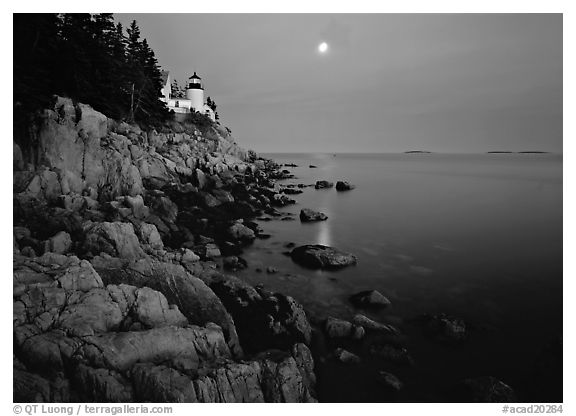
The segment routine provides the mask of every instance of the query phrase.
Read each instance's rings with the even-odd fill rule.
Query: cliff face
[[[311,328],[302,307],[292,298],[251,286],[219,271],[218,256],[237,254],[261,232],[251,219],[263,212],[281,216],[274,208],[290,202],[271,179],[279,176],[277,165],[265,160],[247,161],[247,153],[237,146],[226,131],[215,125],[202,128],[175,123],[164,131],[143,132],[140,128],[112,120],[86,106],[59,97],[54,108],[45,111],[33,127],[32,141],[14,145],[14,226],[13,230],[14,304],[14,401],[174,401],[224,402],[239,401],[312,401],[315,381],[312,356],[306,345],[311,342]]]
[[[231,136],[221,126],[213,125],[203,134],[193,125],[174,123],[168,132],[144,132],[139,127],[117,122],[83,104],[73,104],[70,99],[58,98],[53,109],[45,110],[33,127],[32,141],[23,145],[14,144],[15,181],[21,187],[16,191],[27,191],[34,195],[41,196],[51,200],[63,194],[87,194],[100,201],[110,200],[120,195],[139,195],[143,193],[143,178],[159,178],[168,182],[176,180],[195,181],[195,169],[202,169],[216,174],[229,169],[244,172],[249,165],[245,163],[246,151],[236,145]]]

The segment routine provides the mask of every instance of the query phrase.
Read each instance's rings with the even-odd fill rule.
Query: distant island
[[[541,151],[522,151],[518,152],[506,151],[490,151],[486,153],[489,154],[510,154],[514,153],[519,154],[547,154],[551,152]]]
[[[413,150],[411,151],[406,151],[403,153],[408,154],[429,154],[433,152],[427,151]]]

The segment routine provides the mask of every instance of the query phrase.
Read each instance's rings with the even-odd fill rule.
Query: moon
[[[325,53],[328,49],[328,44],[325,42],[323,42],[319,44],[318,49],[320,53]]]

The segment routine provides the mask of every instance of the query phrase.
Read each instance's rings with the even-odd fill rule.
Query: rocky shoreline
[[[113,121],[88,106],[57,97],[54,107],[43,112],[32,124],[30,138],[14,144],[14,189],[13,266],[14,402],[315,402],[325,388],[343,389],[341,399],[347,401],[345,385],[336,385],[367,363],[372,367],[369,377],[360,376],[379,390],[379,400],[401,401],[405,383],[399,376],[416,365],[401,331],[393,325],[373,321],[364,311],[389,307],[391,301],[375,290],[350,295],[350,302],[359,310],[351,322],[335,317],[311,324],[302,306],[294,298],[251,285],[231,274],[248,266],[241,252],[257,238],[268,238],[256,221],[295,220],[295,216],[277,209],[296,202],[291,196],[310,186],[322,192],[335,186],[324,179],[313,184],[283,185],[278,180],[294,178],[288,169],[240,148],[226,129],[216,124],[200,129],[192,124],[171,123],[160,131],[142,131],[139,127]],[[334,269],[356,265],[357,257],[323,245],[292,246],[288,253],[294,262],[312,269]],[[459,401],[515,401],[514,390],[494,377],[470,378],[457,385]],[[436,314],[420,320],[425,332],[443,342],[465,342],[471,327],[461,319]],[[304,208],[299,215],[302,222],[327,220],[327,215]],[[355,185],[339,180],[335,191],[352,191]],[[327,380],[335,365],[334,380]],[[269,266],[268,274],[278,272]]]
[[[262,232],[252,220],[258,215],[286,216],[275,209],[293,201],[274,187],[274,178],[286,177],[272,161],[260,159],[237,146],[227,131],[215,124],[202,131],[192,125],[174,123],[163,131],[143,132],[139,127],[113,121],[85,105],[58,97],[55,107],[38,116],[28,142],[14,143],[14,230],[13,266],[14,400],[52,402],[87,401],[110,402],[315,402],[314,364],[310,350],[311,327],[301,306],[290,297],[256,288],[220,271],[213,258],[238,253]]]

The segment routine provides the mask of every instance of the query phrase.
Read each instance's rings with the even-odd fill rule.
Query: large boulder
[[[339,268],[356,264],[357,260],[356,256],[346,253],[325,245],[315,244],[317,245],[306,245],[297,247],[292,250],[290,254],[292,259],[297,263],[312,268],[319,268],[324,269]]]
[[[324,189],[331,188],[334,186],[333,182],[331,182],[324,180],[318,180],[315,185],[315,189]]]
[[[355,185],[348,183],[350,182],[342,181],[337,181],[336,186],[336,190],[339,191],[346,191],[351,190],[355,188]]]
[[[300,216],[299,214],[300,219],[302,222],[306,222],[323,221],[328,219],[328,217],[323,213],[311,210],[312,209],[305,208],[300,211]]]
[[[238,240],[244,242],[250,242],[255,239],[255,235],[254,231],[241,223],[237,222],[230,226],[227,230],[227,235],[234,240]]]
[[[44,252],[51,252],[61,254],[65,254],[69,252],[72,246],[72,240],[70,234],[64,231],[61,231],[46,241],[45,248]]]
[[[124,261],[102,257],[92,259],[94,266],[106,284],[118,284],[123,283],[133,285],[137,287],[148,287],[162,293],[170,303],[174,303],[192,324],[203,325],[212,322],[221,326],[231,349],[237,356],[242,354],[233,320],[220,300],[208,286],[201,280],[187,272],[181,265],[161,262],[147,258],[135,261]]]
[[[164,248],[163,242],[159,233],[155,225],[146,223],[141,223],[138,229],[138,237],[142,243],[148,245],[153,249],[159,250]]]

